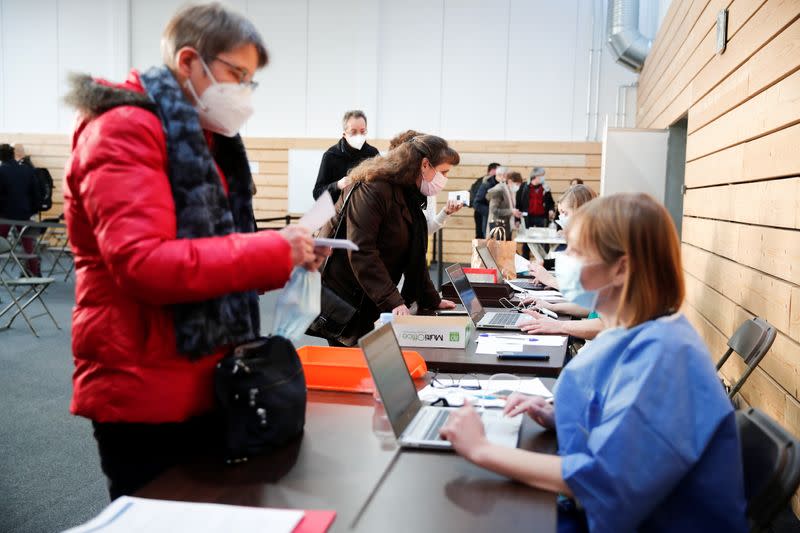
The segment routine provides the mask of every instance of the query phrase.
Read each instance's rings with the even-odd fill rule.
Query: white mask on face
[[[437,171],[431,181],[426,181],[423,176],[420,186],[420,191],[426,196],[434,196],[443,190],[447,183],[447,179],[441,172]]]
[[[356,150],[361,150],[366,141],[366,136],[362,134],[358,134],[351,136],[345,136],[346,141],[350,146]]]
[[[514,193],[514,194],[519,190],[520,186],[521,185],[515,184],[513,184],[509,186],[509,187],[512,193]]]
[[[199,97],[189,79],[187,79],[186,86],[193,96],[195,100],[201,126],[205,129],[229,137],[234,137],[253,113],[254,109],[251,103],[252,89],[248,86],[244,86],[238,83],[229,82],[221,83],[217,82],[204,60],[200,58],[201,63],[212,83]]]

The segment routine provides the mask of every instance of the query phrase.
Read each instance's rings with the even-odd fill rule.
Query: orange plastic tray
[[[319,346],[302,346],[297,351],[304,369],[308,389],[368,393],[372,393],[375,388],[363,353],[360,348],[333,347]],[[427,366],[421,355],[417,351],[403,351],[402,353],[412,378],[422,378],[427,373]]]

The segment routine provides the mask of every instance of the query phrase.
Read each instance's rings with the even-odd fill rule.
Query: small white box
[[[472,332],[473,324],[469,316],[410,316],[397,316],[393,318],[392,323],[394,331],[400,346],[406,347],[465,348]]]
[[[448,200],[459,201],[463,203],[463,205],[468,206],[470,205],[470,191],[452,191],[448,193]]]

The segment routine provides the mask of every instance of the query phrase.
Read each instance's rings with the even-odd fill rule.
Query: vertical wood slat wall
[[[689,112],[682,247],[687,286],[686,312],[709,345],[715,359],[726,350],[726,340],[743,320],[758,314],[780,330],[774,346],[741,392],[745,403],[762,409],[800,438],[800,269],[800,114],[800,0],[673,0],[641,75],[638,97],[637,126],[645,128],[665,128]],[[721,55],[715,55],[716,14],[725,7],[729,10],[727,50]],[[743,365],[736,357],[722,369],[728,378],[740,375]],[[795,494],[793,509],[800,512],[800,502]]]
[[[451,144],[461,154],[461,164],[451,172],[446,191],[469,190],[475,179],[484,175],[489,162],[498,162],[520,172],[527,178],[533,166],[545,166],[555,199],[568,188],[569,181],[574,178],[584,179],[586,184],[599,192],[601,142],[557,142],[455,141]],[[256,218],[280,217],[288,213],[288,154],[290,149],[327,149],[336,139],[312,139],[245,138],[249,159],[259,163],[259,172],[255,177],[257,192],[254,202]],[[69,137],[65,135],[35,134],[0,134],[0,142],[22,143],[36,166],[48,168],[53,176],[55,184],[53,209],[45,215],[50,216],[61,214],[63,208],[61,191],[64,166],[69,153]],[[463,209],[447,221],[444,232],[444,260],[450,262],[470,262],[471,242],[474,235],[473,210]],[[388,149],[388,140],[370,141],[381,150]],[[448,193],[443,191],[437,199],[439,209],[443,207]]]

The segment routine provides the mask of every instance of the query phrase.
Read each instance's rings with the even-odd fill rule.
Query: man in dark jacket
[[[363,111],[353,110],[345,113],[342,121],[343,127],[342,137],[337,144],[329,148],[323,155],[318,174],[317,180],[313,190],[313,196],[315,200],[327,189],[335,203],[341,192],[351,182],[347,176],[348,171],[364,160],[380,154],[376,148],[366,143],[367,119]]]
[[[470,198],[474,213],[475,231],[475,239],[481,239],[485,238],[485,225],[484,217],[488,217],[488,201],[485,201],[485,192],[488,188],[484,192],[485,209],[479,206],[476,202],[481,187],[483,183],[494,177],[499,163],[493,162],[488,165],[486,175],[477,179],[470,188]],[[481,206],[484,206],[482,201]]]
[[[30,167],[19,164],[14,158],[14,148],[8,144],[1,144],[0,149],[0,218],[16,220],[28,220],[38,212],[42,201],[40,187],[34,172]],[[27,268],[32,275],[38,276],[40,272],[39,258],[32,258],[27,260]],[[23,248],[27,254],[33,253],[35,246],[35,239],[31,237],[22,237]],[[0,236],[7,237],[10,230],[10,225],[0,225]]]
[[[40,193],[41,203],[37,211],[49,211],[52,207],[52,196],[54,185],[52,177],[48,169],[35,167],[32,161],[31,156],[26,154],[22,144],[17,143],[13,146],[15,153],[15,158],[20,164],[33,169],[40,189]]]
[[[498,165],[484,178],[473,201],[474,208],[480,215],[480,225],[483,236],[478,238],[485,238],[485,229],[488,223],[489,213],[489,201],[486,197],[487,191],[495,186],[498,182],[497,175],[507,173],[507,168]],[[477,227],[476,232],[477,235]]]

